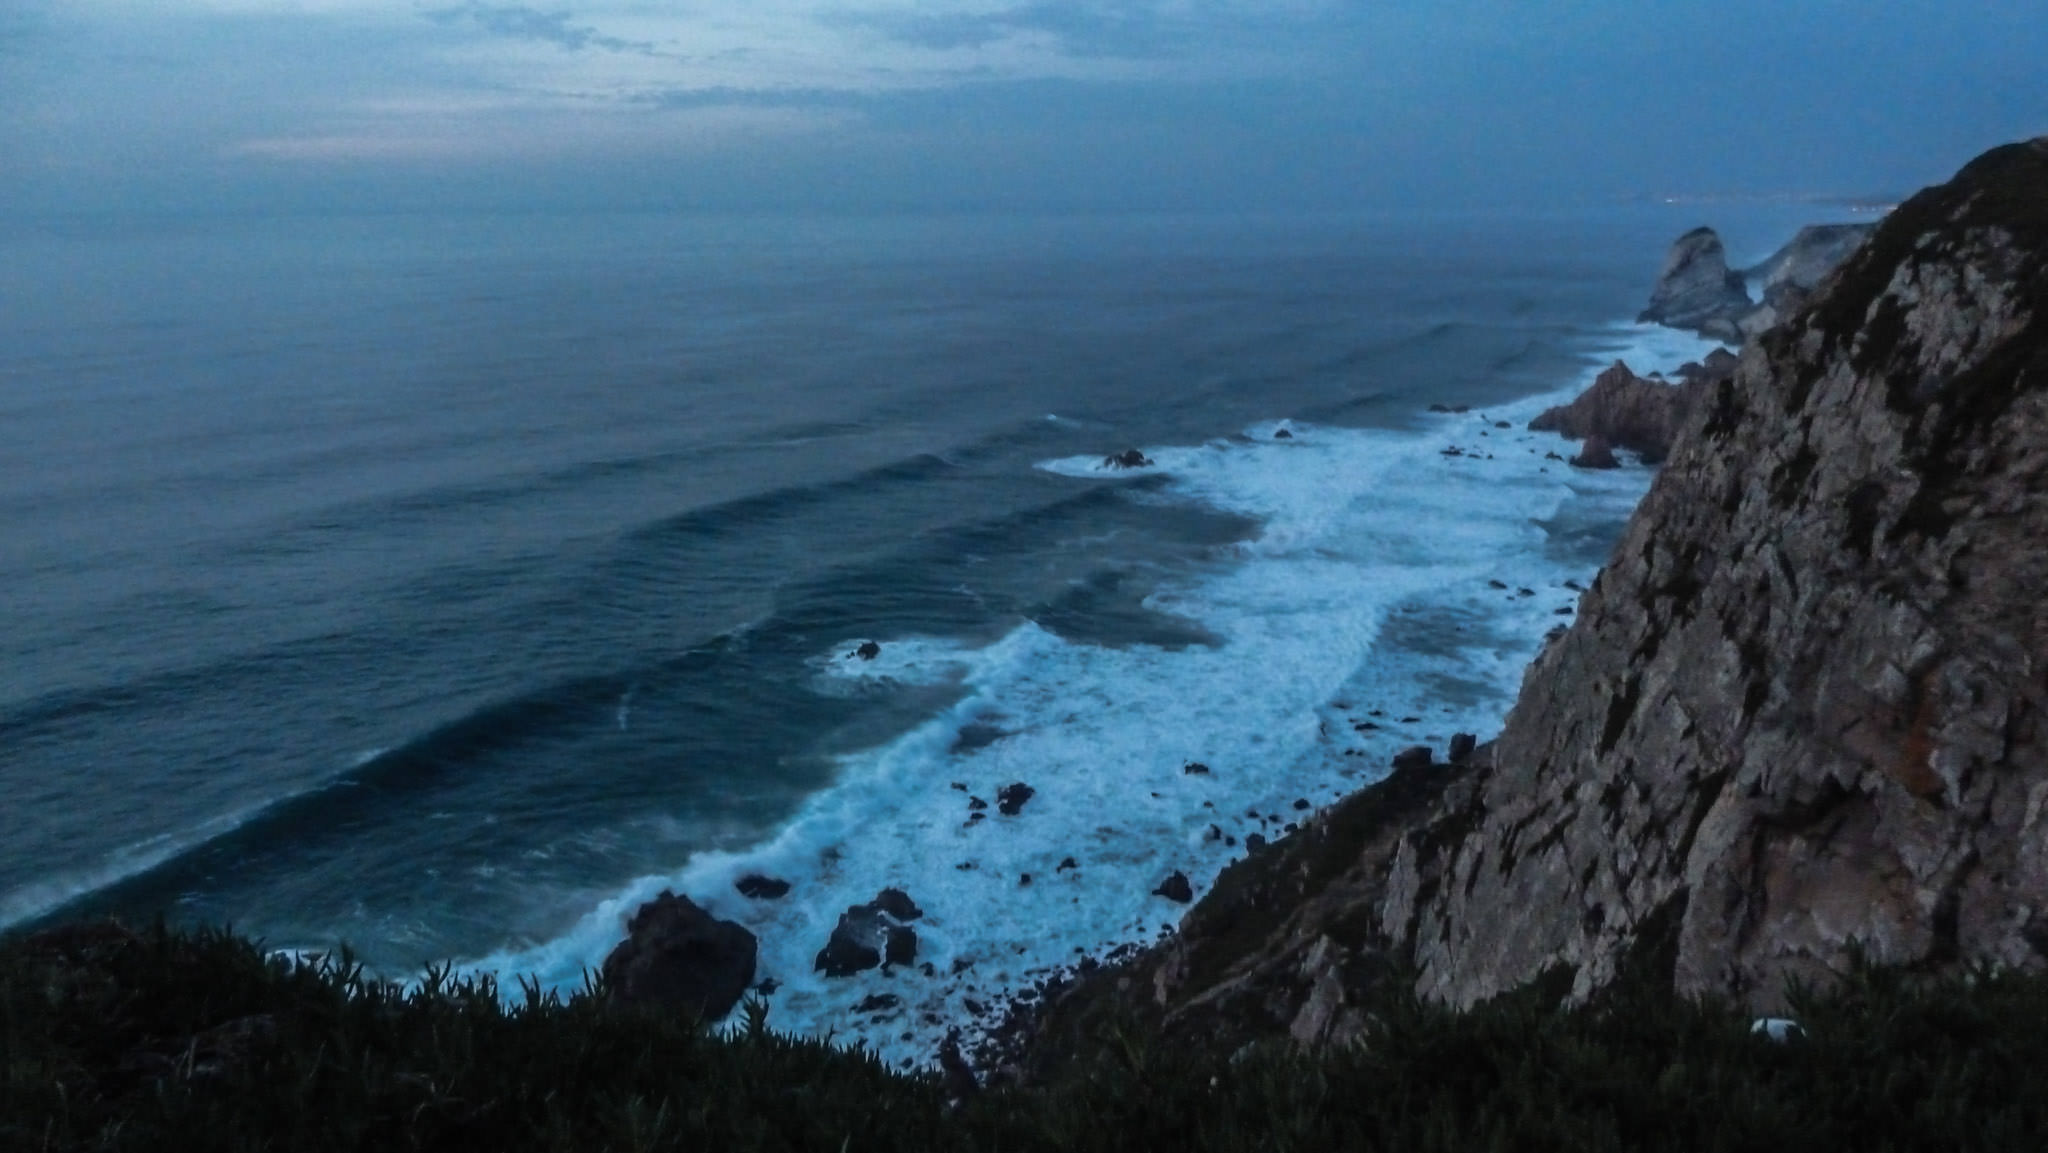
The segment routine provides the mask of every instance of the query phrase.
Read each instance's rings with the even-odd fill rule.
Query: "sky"
[[[1317,211],[1432,205],[1582,205],[1656,196],[1886,196],[1940,180],[1984,148],[2048,130],[2048,8],[2039,0],[1957,0],[1944,4],[1814,0],[920,0],[0,0],[0,211],[155,211],[320,207],[691,207],[707,209]]]

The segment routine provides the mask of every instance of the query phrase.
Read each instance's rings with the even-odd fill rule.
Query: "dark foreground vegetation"
[[[862,1053],[777,1035],[756,1002],[729,1038],[658,1017],[607,1009],[593,990],[561,1000],[527,988],[507,1001],[495,985],[432,974],[410,992],[372,979],[347,960],[292,964],[226,932],[128,931],[100,923],[0,942],[0,1147],[9,1150],[1095,1150],[1771,1150],[2040,1149],[2048,1138],[2048,978],[1984,972],[1941,982],[1864,969],[1831,993],[1795,996],[1806,1038],[1778,1044],[1750,1033],[1750,1018],[1732,1008],[1625,987],[1595,1006],[1560,1012],[1534,989],[1459,1015],[1388,994],[1363,1045],[1311,1059],[1281,1046],[1217,1055],[1153,1043],[1138,1026],[1104,1020],[1094,1046],[1064,1059],[1049,1084],[983,1091],[954,1106],[939,1077],[900,1077]]]

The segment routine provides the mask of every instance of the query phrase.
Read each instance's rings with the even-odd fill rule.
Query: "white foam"
[[[1098,456],[1043,462],[1045,472],[1088,480],[1157,472],[1168,482],[1142,499],[1184,502],[1257,518],[1259,534],[1156,590],[1148,607],[1200,621],[1221,643],[1175,650],[1073,643],[1031,623],[980,649],[929,636],[885,640],[873,659],[858,658],[855,638],[813,658],[820,691],[848,692],[878,680],[959,686],[958,702],[889,744],[844,758],[836,784],[814,796],[770,842],[742,853],[699,852],[676,875],[647,877],[605,901],[563,938],[475,964],[573,989],[620,938],[625,917],[666,887],[752,929],[761,942],[759,976],[777,981],[770,1019],[777,1028],[864,1042],[895,1064],[928,1064],[945,1032],[1061,966],[1118,942],[1152,938],[1186,909],[1150,892],[1172,871],[1184,872],[1202,893],[1252,832],[1277,837],[1302,798],[1316,808],[1378,776],[1399,747],[1497,730],[1528,662],[1576,595],[1561,586],[1593,575],[1547,558],[1543,520],[1572,504],[1620,518],[1648,486],[1644,471],[1577,472],[1543,455],[1565,443],[1522,428],[1537,411],[1572,397],[1584,382],[1558,392],[1465,414],[1421,417],[1413,430],[1347,429],[1273,422],[1204,445],[1146,447],[1149,469],[1105,470]],[[919,959],[935,968],[826,980],[811,968],[842,910],[889,885],[907,889],[922,907]],[[1618,331],[1611,350],[1640,371],[1703,355],[1712,343],[1645,326]],[[754,871],[794,882],[779,902],[742,899],[733,882]],[[996,813],[996,790],[1018,780],[1037,790],[1018,816]],[[1424,649],[1383,642],[1414,614],[1429,617]],[[858,1015],[853,1006],[880,991],[900,997],[900,1008]],[[970,723],[1001,734],[988,744],[957,739]],[[969,796],[990,802],[984,820],[970,821]]]

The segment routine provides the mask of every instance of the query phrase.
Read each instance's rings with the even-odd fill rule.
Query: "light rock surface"
[[[1729,269],[1723,243],[1710,227],[1689,231],[1672,244],[1648,303],[1637,320],[1699,331],[1712,338],[1734,341],[1742,339],[1737,322],[1755,306],[1748,296],[1743,276]]]

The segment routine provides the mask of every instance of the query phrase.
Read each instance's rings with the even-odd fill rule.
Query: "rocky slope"
[[[1860,947],[1877,961],[1934,969],[1982,958],[2040,969],[2048,952],[2048,357],[2048,139],[1997,149],[1899,208],[1802,309],[1749,347],[1732,377],[1713,383],[1569,630],[1533,664],[1503,734],[1464,768],[1408,770],[1329,809],[1296,835],[1231,867],[1171,940],[1050,1000],[1021,1059],[1042,1063],[1104,1012],[1138,1012],[1203,1045],[1286,1037],[1313,1044],[1357,1034],[1356,1002],[1374,981],[1401,980],[1457,1006],[1544,979],[1561,994],[1589,996],[1629,968],[1688,991],[1716,992],[1774,1008],[1788,978],[1827,979]]]

